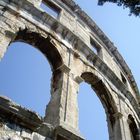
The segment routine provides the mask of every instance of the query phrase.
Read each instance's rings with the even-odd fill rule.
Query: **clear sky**
[[[16,102],[24,106],[36,111],[44,117],[45,107],[49,100],[50,96],[50,88],[51,70],[48,62],[44,56],[37,50],[30,46],[26,44],[20,43],[14,43],[10,45],[10,46],[5,56],[0,63],[0,94],[5,95],[9,97]],[[131,16],[131,17],[128,16],[129,10],[118,7],[113,4],[108,4],[108,3],[103,6],[97,6],[97,0],[80,0],[75,0],[94,20],[105,33],[117,47],[119,51],[123,56],[130,67],[133,73],[139,88],[140,86],[140,78],[139,74],[140,64],[139,60],[140,58],[139,54],[140,48],[139,34],[140,30],[140,22],[138,17]],[[79,95],[78,99],[79,103],[79,109],[80,115],[79,124],[81,132],[87,140],[108,140],[108,136],[106,120],[105,113],[103,108],[99,100],[96,95],[91,89],[89,85],[82,83],[80,87]]]

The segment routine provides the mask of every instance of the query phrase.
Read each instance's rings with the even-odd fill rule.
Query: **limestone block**
[[[39,7],[41,3],[42,0],[27,0],[36,6]]]
[[[74,32],[76,28],[76,21],[74,16],[73,16],[69,13],[65,11],[64,11],[61,16],[60,19],[60,20],[66,27],[67,25],[67,29],[68,28]]]
[[[46,138],[45,137],[40,135],[40,134],[34,132],[32,135],[32,140],[46,140]]]
[[[21,135],[22,138],[27,139],[31,139],[32,137],[32,136],[31,132],[29,132],[26,130],[22,130]]]

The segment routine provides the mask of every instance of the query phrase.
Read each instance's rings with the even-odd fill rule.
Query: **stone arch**
[[[139,138],[139,131],[136,123],[132,115],[130,113],[128,116],[128,123],[131,137],[131,140],[139,140],[140,136]]]
[[[47,38],[41,36],[41,34],[34,32],[28,31],[30,30],[24,29],[26,30],[22,30],[18,32],[13,42],[18,41],[24,42],[29,44],[36,48],[43,53],[48,60],[50,64],[52,71],[54,71],[60,67],[63,63],[63,61],[60,53],[57,47],[53,43],[51,40],[52,39],[48,36]]]
[[[55,39],[53,39],[50,35],[46,34],[45,33],[45,37],[39,32],[35,31],[31,31],[31,29],[27,29],[27,28],[23,30],[19,30],[16,34],[15,32],[14,34],[9,31],[6,31],[6,34],[9,34],[13,37],[8,38],[7,35],[5,35],[3,39],[5,39],[4,46],[4,52],[2,52],[2,56],[1,59],[4,55],[3,54],[5,53],[7,49],[10,45],[11,43],[18,42],[22,42],[26,43],[39,50],[47,59],[50,65],[52,72],[52,78],[50,84],[51,82],[51,96],[53,96],[53,93],[59,88],[60,84],[57,84],[63,79],[61,78],[63,74],[62,75],[61,67],[63,66],[64,62],[64,58],[62,59],[61,51],[62,51],[59,45],[56,44]],[[47,111],[47,107],[46,109],[45,113]],[[50,101],[51,103],[51,100]],[[46,118],[46,115],[45,116]]]
[[[47,112],[48,112],[49,105],[53,97],[55,92],[59,89],[61,84],[60,83],[62,82],[62,78],[61,78],[63,75],[61,68],[63,67],[64,63],[61,53],[62,53],[59,47],[59,45],[56,45],[56,44],[51,36],[48,35],[45,39],[45,37],[42,37],[42,35],[38,33],[30,31],[32,29],[26,29],[18,32],[16,37],[15,40],[16,41],[23,41],[28,43],[35,47],[43,53],[47,59],[51,67],[52,71],[51,88],[51,98],[49,103],[46,107],[45,116],[45,118],[49,116]]]
[[[91,87],[95,92],[99,98],[105,110],[107,119],[109,135],[111,137],[116,137],[114,136],[115,134],[115,130],[114,130],[116,126],[115,127],[116,123],[116,119],[115,114],[119,113],[118,112],[117,106],[115,102],[114,97],[112,96],[110,91],[107,86],[104,82],[99,76],[94,73],[94,74],[91,72],[83,72],[81,76],[83,80],[87,83],[91,85]]]

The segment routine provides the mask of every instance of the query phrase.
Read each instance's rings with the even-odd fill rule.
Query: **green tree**
[[[137,16],[140,16],[140,0],[98,0],[98,4],[101,5],[102,5],[106,2],[111,2],[115,3],[119,6],[124,6],[125,8],[129,8],[130,10],[130,15],[133,14]]]

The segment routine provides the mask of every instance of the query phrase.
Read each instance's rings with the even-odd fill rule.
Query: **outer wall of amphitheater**
[[[7,50],[9,45],[13,42],[19,41],[28,43],[42,52],[46,57],[50,64],[52,69],[51,94],[51,98],[46,110],[46,114],[44,118],[39,117],[36,113],[30,111],[16,104],[6,97],[0,96],[0,139],[5,140],[12,140],[10,139],[19,140],[85,140],[80,133],[78,126],[78,109],[77,96],[80,83],[85,82],[91,85],[92,88],[100,99],[105,110],[108,124],[109,140],[140,140],[140,98],[138,89],[133,76],[129,68],[116,48],[113,44],[90,17],[84,12],[80,8],[74,1],[70,0],[10,0],[0,0],[0,59],[2,59]],[[47,12],[40,7],[41,4],[52,10],[52,13]]]

